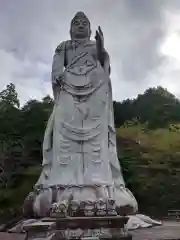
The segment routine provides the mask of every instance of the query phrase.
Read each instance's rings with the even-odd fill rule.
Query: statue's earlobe
[[[74,37],[73,36],[72,28],[71,27],[69,32],[70,34],[70,35],[72,41]]]

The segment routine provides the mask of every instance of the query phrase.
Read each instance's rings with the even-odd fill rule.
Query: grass
[[[161,128],[159,129],[153,130],[149,130],[145,131],[143,125],[138,124],[140,125],[134,126],[124,126],[117,129],[117,135],[126,138],[133,140],[140,143],[142,146],[150,148],[154,148],[158,151],[170,152],[179,153],[180,155],[180,133],[178,132],[174,132],[166,128],[166,129]]]
[[[171,130],[163,128],[154,130],[145,130],[143,125],[137,124],[139,125],[123,126],[117,129],[117,135],[120,139],[118,147],[120,150],[122,156],[121,165],[127,169],[124,173],[125,180],[128,186],[136,197],[138,201],[140,211],[144,212],[150,215],[152,214],[162,216],[166,216],[168,209],[179,208],[179,202],[180,196],[179,189],[180,179],[179,175],[180,169],[180,134]]]

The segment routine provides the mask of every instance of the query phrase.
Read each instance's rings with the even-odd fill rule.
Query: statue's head
[[[86,15],[82,12],[77,12],[73,18],[71,22],[70,34],[72,39],[90,39],[91,31],[90,26],[90,22]]]

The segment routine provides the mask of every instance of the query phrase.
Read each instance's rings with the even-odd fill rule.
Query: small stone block
[[[54,222],[44,222],[41,221],[37,222],[29,224],[23,226],[23,229],[26,231],[46,231],[54,229],[56,227],[56,223]]]

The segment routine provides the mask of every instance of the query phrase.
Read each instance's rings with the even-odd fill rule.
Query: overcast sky
[[[92,29],[92,38],[94,38],[96,28],[100,25],[104,33],[105,39],[105,45],[111,57],[111,65],[112,71],[111,75],[113,90],[113,98],[118,101],[123,99],[136,97],[138,93],[143,93],[148,87],[160,85],[166,88],[177,96],[180,97],[180,0],[65,0],[0,0],[0,92],[8,83],[13,82],[16,86],[22,104],[28,100],[33,98],[40,99],[48,94],[52,95],[50,74],[53,54],[56,47],[61,42],[69,39],[69,34],[70,22],[75,13],[80,10],[85,12],[91,21]]]

